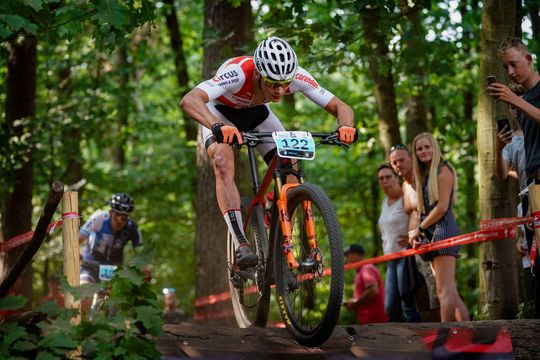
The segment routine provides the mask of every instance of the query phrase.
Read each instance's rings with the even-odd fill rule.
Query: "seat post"
[[[258,173],[256,158],[255,154],[255,150],[252,146],[248,146],[248,152],[249,164],[251,173],[252,181],[252,189],[256,195],[260,188],[260,183]]]

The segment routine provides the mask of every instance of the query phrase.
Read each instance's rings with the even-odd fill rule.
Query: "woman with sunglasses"
[[[230,145],[242,142],[240,131],[257,130],[263,132],[284,131],[284,127],[269,106],[269,102],[279,102],[283,96],[300,92],[316,104],[337,118],[339,138],[343,143],[353,143],[357,136],[354,126],[354,115],[351,107],[322,87],[317,82],[306,70],[299,66],[296,54],[290,45],[284,40],[277,37],[270,37],[259,44],[252,56],[239,56],[225,61],[218,70],[214,77],[199,84],[181,99],[180,104],[186,114],[201,124],[202,137],[208,154],[213,163],[216,180],[216,194],[219,206],[236,245],[237,266],[242,269],[257,265],[258,257],[250,248],[244,234],[240,210],[240,197],[234,179],[234,161],[233,150]],[[258,145],[257,150],[267,163],[273,158],[275,151],[275,143],[265,143]]]
[[[413,169],[418,199],[417,205],[420,216],[420,221],[417,228],[410,231],[409,236],[410,242],[413,247],[419,246],[422,238],[435,242],[459,235],[459,230],[452,209],[452,199],[457,187],[457,178],[454,168],[442,158],[440,147],[433,135],[429,133],[420,133],[413,141]],[[441,322],[457,321],[470,321],[468,310],[458,293],[455,276],[456,259],[459,255],[459,245],[435,251],[429,253],[430,263],[435,279],[437,296],[440,302]]]

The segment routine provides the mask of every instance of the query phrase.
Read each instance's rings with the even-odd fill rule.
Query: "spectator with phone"
[[[497,129],[495,171],[496,177],[501,181],[505,181],[509,176],[518,180],[521,192],[527,187],[527,175],[525,170],[526,164],[523,131],[517,119],[517,109],[513,105],[509,105],[509,110],[510,118],[515,125],[516,131],[512,131],[508,119],[501,119],[497,120]],[[520,96],[523,95],[523,88],[519,86],[513,88],[514,93]]]
[[[497,82],[492,84],[487,87],[491,95],[497,97],[499,101],[503,101],[517,109],[517,119],[523,130],[526,159],[526,171],[529,183],[535,182],[540,184],[540,75],[534,71],[532,64],[532,57],[530,51],[519,38],[506,38],[500,44],[498,50],[498,55],[507,74],[513,82],[523,87],[525,92],[522,96],[517,95],[507,86]]]
[[[520,194],[520,212],[518,216],[527,213],[529,207],[527,183],[526,160],[523,131],[517,119],[517,108],[509,103],[509,110],[510,118],[516,127],[516,131],[512,131],[509,125],[504,123],[500,120],[497,121],[497,134],[496,147],[495,170],[496,177],[501,181],[506,181],[508,177],[516,178],[519,182]],[[525,271],[526,284],[526,289],[532,288],[539,277],[530,276],[530,260],[528,256],[525,256],[532,245],[534,235],[534,231],[528,226],[521,226],[523,235],[518,242],[518,251],[525,261],[529,261],[529,271]],[[524,90],[520,85],[511,87],[512,91],[519,96],[523,96]],[[528,295],[529,298],[534,299],[534,295]],[[521,246],[521,240],[524,240],[524,246]]]
[[[499,44],[498,55],[507,74],[514,83],[523,86],[525,93],[521,96],[517,95],[506,85],[498,83],[488,86],[491,96],[496,96],[502,101],[517,109],[517,119],[523,131],[525,154],[525,169],[527,177],[527,185],[540,184],[540,76],[534,69],[532,65],[532,56],[529,50],[519,38],[506,38]],[[540,318],[540,273],[538,265],[535,269],[536,288],[535,293],[536,300],[535,307],[535,318]],[[537,252],[536,263],[540,260]],[[539,211],[533,207],[532,211]]]

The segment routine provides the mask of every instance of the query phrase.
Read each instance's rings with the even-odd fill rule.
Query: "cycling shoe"
[[[241,269],[239,270],[244,270],[248,268],[256,266],[258,263],[258,256],[254,253],[249,245],[241,245],[235,250],[236,256],[236,265]]]

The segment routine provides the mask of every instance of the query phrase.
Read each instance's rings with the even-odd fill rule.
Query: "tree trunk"
[[[465,234],[474,231],[478,228],[478,214],[477,203],[478,195],[476,186],[464,186],[465,198],[466,217],[461,222],[461,229]],[[463,92],[463,122],[468,122],[473,119],[474,101],[474,95],[471,86],[465,86]],[[473,184],[476,182],[475,177],[475,165],[476,161],[472,161],[476,154],[472,154],[472,149],[467,151],[467,156],[462,158],[465,176],[464,184]],[[470,44],[475,43],[474,34],[470,31],[468,27],[464,26],[463,37],[463,56],[468,59],[473,57]],[[468,258],[477,258],[478,248],[475,244],[469,244],[464,248]],[[467,15],[469,3],[465,1],[460,3],[459,10],[463,20]],[[475,140],[471,131],[467,131],[467,138],[463,141],[469,144],[473,144]],[[470,277],[469,288],[473,289],[477,289],[477,279]],[[471,72],[471,61],[466,61],[464,65],[465,71]]]
[[[367,57],[369,76],[375,84],[375,95],[377,106],[377,111],[379,118],[379,126],[381,145],[385,153],[386,159],[392,145],[401,143],[401,138],[397,113],[395,89],[392,72],[392,62],[388,55],[389,51],[387,41],[385,35],[381,33],[382,26],[378,11],[365,8],[360,13],[360,17],[365,36],[371,48],[371,52]]]
[[[370,176],[369,185],[371,195],[371,207],[367,201],[362,202],[364,207],[364,214],[366,214],[369,220],[370,224],[373,249],[372,257],[375,257],[382,253],[382,241],[379,229],[378,219],[380,214],[381,208],[380,186],[375,176]],[[373,148],[369,148],[365,156],[372,162],[375,162],[375,152]]]
[[[188,92],[189,78],[187,67],[185,54],[183,48],[183,44],[182,35],[180,31],[180,26],[173,0],[165,0],[164,3],[167,4],[166,10],[166,23],[170,38],[171,49],[174,54],[174,60],[176,73],[176,77],[179,88],[179,99],[183,97]],[[197,124],[184,113],[184,128],[186,136],[186,140],[191,141],[197,140]]]
[[[198,177],[196,201],[196,230],[195,243],[196,265],[196,276],[195,293],[197,298],[212,294],[217,294],[228,291],[228,276],[226,260],[226,241],[227,227],[218,206],[215,194],[215,178],[211,164],[200,136],[197,145],[197,159]],[[228,2],[216,0],[205,0],[205,35],[218,31],[218,39],[208,39],[210,44],[205,47],[203,53],[204,58],[202,75],[203,79],[210,78],[220,64],[229,57],[242,54],[242,47],[252,42],[253,17],[250,2],[246,0],[242,1],[240,6],[234,7]],[[235,324],[230,302],[223,302],[201,309],[197,309],[197,313],[209,315],[212,324]]]
[[[410,8],[408,1],[400,0],[400,5],[401,11],[405,16],[408,21],[408,27],[407,32],[403,37],[403,42],[405,49],[404,55],[411,60],[407,62],[407,73],[411,79],[412,89],[406,103],[406,140],[407,144],[411,144],[416,135],[429,129],[428,123],[427,110],[425,99],[426,77],[425,72],[426,64],[425,57],[422,52],[425,47],[423,43],[425,36],[425,32],[422,25],[423,20],[420,15],[420,7]]]
[[[63,153],[65,168],[65,172],[63,178],[63,182],[68,186],[76,183],[82,179],[83,167],[82,156],[80,147],[81,137],[80,123],[76,120],[71,122],[66,122],[62,130],[63,146]],[[68,104],[73,90],[71,79],[71,63],[69,59],[60,63],[58,70],[57,90],[58,94],[59,102],[64,104]],[[81,195],[81,190],[77,189],[80,197]]]
[[[501,1],[493,0],[485,0],[482,15],[482,22],[480,71],[478,105],[477,136],[479,167],[480,197],[480,219],[491,219],[511,216],[515,208],[515,193],[511,192],[510,185],[499,182],[494,176],[495,138],[495,118],[507,114],[507,106],[493,100],[485,91],[485,77],[492,74],[496,75],[500,82],[508,82],[496,52],[499,43],[505,36],[515,36],[516,22],[516,0]],[[490,318],[499,319],[515,318],[517,312],[518,298],[518,266],[515,256],[507,256],[515,253],[515,240],[510,240],[481,244],[480,249],[480,311],[487,313]]]
[[[6,122],[9,138],[16,137],[20,139],[31,139],[35,113],[37,50],[37,39],[33,36],[26,36],[20,41],[15,40],[8,44],[8,59],[6,89],[6,103],[5,108]],[[17,235],[30,231],[32,227],[32,198],[33,172],[32,143],[26,143],[24,149],[15,149],[16,163],[21,164],[12,171],[3,187],[4,191],[2,198],[2,225],[3,239],[6,241]],[[2,266],[0,276],[2,281],[22,251],[21,246],[1,255],[0,262]],[[22,274],[21,293],[30,300],[32,296],[32,262]]]
[[[125,131],[128,121],[130,105],[129,86],[129,81],[131,70],[128,61],[128,46],[125,42],[118,46],[118,67],[119,79],[117,99],[118,101],[117,109],[118,115],[116,124],[113,124],[113,128],[115,132],[115,136],[112,140],[113,147],[112,148],[113,162],[117,168],[121,169],[125,166],[126,160],[125,150],[126,140]]]

